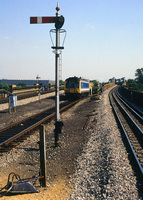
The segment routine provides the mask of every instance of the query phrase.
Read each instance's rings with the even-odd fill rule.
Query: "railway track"
[[[127,143],[136,164],[137,168],[140,173],[139,173],[143,178],[143,118],[139,112],[131,107],[129,104],[122,99],[118,92],[118,88],[117,87],[110,91],[109,96],[110,102],[114,112],[117,120],[126,138]]]
[[[18,95],[20,94],[15,94],[17,95],[17,99],[20,100],[32,97],[34,97],[38,96],[38,91],[34,91],[36,92],[30,92],[32,93],[28,92],[30,93],[27,92],[26,94],[26,92],[22,94]],[[0,99],[0,104],[8,103],[9,101],[9,97],[5,98]],[[54,92],[54,90],[50,90],[52,91],[45,92],[41,92],[41,94],[44,94]]]
[[[19,143],[22,137],[23,138],[27,136],[32,130],[36,128],[43,123],[52,119],[55,115],[55,106],[48,109],[44,109],[44,110],[40,112],[23,119],[14,123],[10,125],[0,129],[0,152],[4,152],[7,148],[13,146],[18,145],[18,141]],[[73,101],[75,102],[66,101],[60,104],[60,112],[62,112],[64,111],[78,102],[80,100]]]
[[[39,92],[38,90],[33,92],[28,91],[30,92],[16,93],[18,101],[19,100],[26,99],[27,98],[34,97],[38,96]],[[47,91],[40,91],[40,93],[41,95],[50,93],[55,92],[55,88],[53,88]],[[0,99],[0,104],[8,103],[9,101],[9,97],[5,98]],[[63,90],[65,88],[61,87],[60,86],[60,90]]]

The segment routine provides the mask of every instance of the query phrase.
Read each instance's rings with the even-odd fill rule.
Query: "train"
[[[75,99],[76,98],[80,98],[86,96],[88,96],[90,92],[90,89],[89,80],[81,78],[81,77],[79,78],[75,76],[74,77],[70,77],[65,80],[64,89],[65,94],[67,98]]]

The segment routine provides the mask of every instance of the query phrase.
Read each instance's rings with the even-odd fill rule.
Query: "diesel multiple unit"
[[[69,77],[71,78],[67,78],[65,81],[65,86],[64,88],[65,94],[67,97],[68,98],[80,98],[80,97],[89,95],[89,90],[90,92],[89,86],[89,82],[88,80],[76,77]]]

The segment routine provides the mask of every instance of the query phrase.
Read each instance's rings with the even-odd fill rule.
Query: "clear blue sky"
[[[118,78],[125,77],[126,79],[130,78],[134,78],[135,70],[143,67],[143,0],[82,0],[59,0],[60,12],[65,18],[65,23],[63,27],[67,32],[67,36],[65,42],[65,48],[62,52],[62,79],[64,80],[70,76],[80,76],[91,79],[95,79],[101,81],[108,81],[108,79],[113,77]],[[55,16],[56,11],[57,1],[55,0],[0,0],[0,78],[15,79],[35,79],[37,74],[43,79],[55,79],[55,56],[51,48],[52,45],[49,34],[50,29],[54,29],[54,24],[30,24],[30,16]]]

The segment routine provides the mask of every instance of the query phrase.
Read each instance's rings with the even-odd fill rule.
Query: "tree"
[[[137,69],[135,74],[137,82],[140,83],[142,83],[143,85],[143,68],[139,69]]]
[[[93,80],[93,91],[96,95],[98,92],[98,88],[99,90],[98,86],[98,82],[95,80]]]
[[[132,79],[128,79],[128,81],[126,83],[128,88],[132,88],[137,90],[138,86],[137,82],[136,81]]]
[[[0,89],[4,88],[3,87],[3,86],[0,82]]]
[[[136,79],[135,80],[131,79],[128,79],[126,82],[127,87],[137,91],[143,91],[143,68],[139,69],[137,69],[135,73]]]
[[[0,89],[10,90],[9,89],[9,85],[7,84],[0,84]]]
[[[64,82],[65,81],[61,80],[60,79],[59,84],[64,84]]]
[[[20,83],[18,83],[17,86],[20,87],[26,87],[26,83],[22,82]]]

